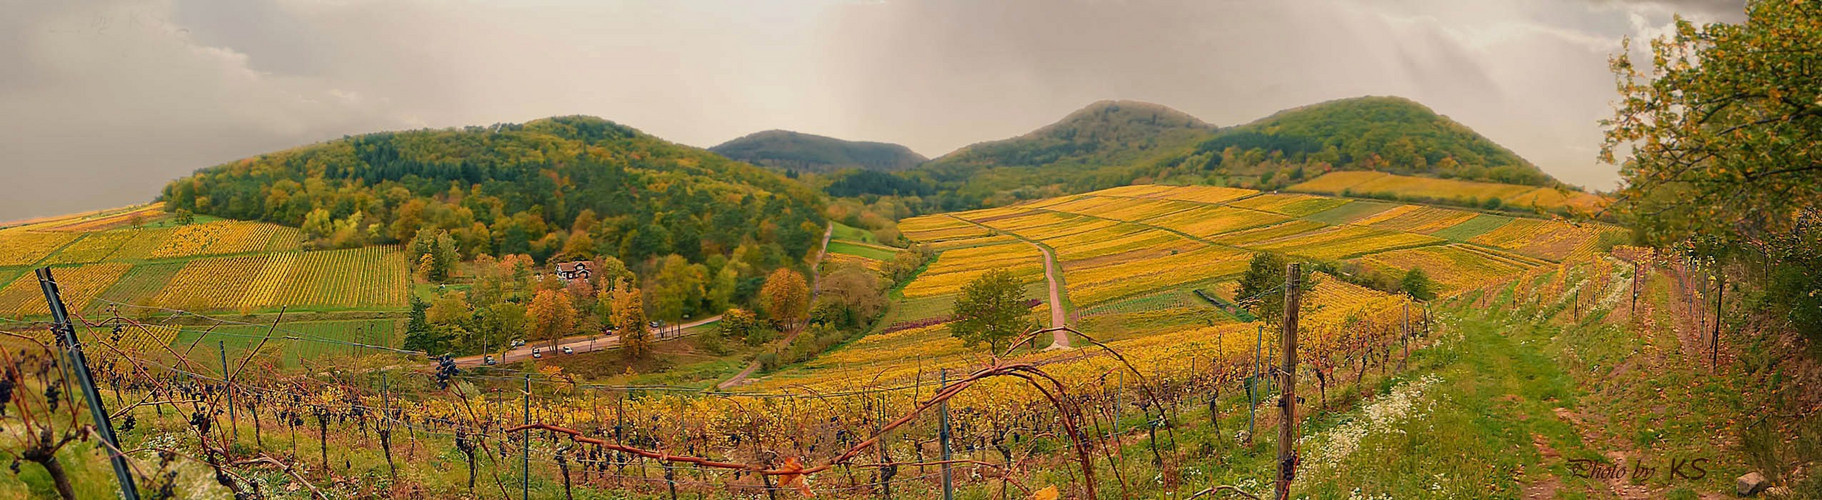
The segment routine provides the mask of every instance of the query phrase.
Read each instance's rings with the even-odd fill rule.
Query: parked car
[[[511,344],[511,348],[516,348],[521,347],[525,344],[524,340],[513,340]]]
[[[563,354],[574,354],[574,349],[568,346],[563,346],[562,349]]]
[[[490,355],[486,355],[488,356],[484,356],[484,365],[489,366],[497,365],[498,361]]]
[[[541,359],[542,355],[541,354],[541,348],[534,348],[532,351],[532,357],[535,359]]]

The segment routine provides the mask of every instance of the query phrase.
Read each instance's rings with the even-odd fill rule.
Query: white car
[[[574,354],[574,352],[573,348],[568,346],[563,346],[562,349],[563,354]]]
[[[534,359],[541,359],[542,356],[540,348],[534,348],[531,354]]]

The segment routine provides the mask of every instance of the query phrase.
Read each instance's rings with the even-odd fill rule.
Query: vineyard
[[[1211,482],[1257,484],[1245,469],[1227,468],[1217,479],[1176,476],[1217,448],[1248,458],[1253,422],[1192,448],[1182,434],[1201,424],[1190,410],[1212,404],[1232,422],[1266,397],[1241,388],[1274,391],[1259,359],[1273,357],[1278,333],[1231,307],[1252,302],[1235,285],[1255,252],[1272,251],[1310,262],[1350,263],[1391,274],[1423,268],[1451,301],[1501,283],[1552,283],[1568,273],[1585,284],[1544,286],[1537,295],[1588,294],[1586,308],[1612,310],[1623,270],[1596,250],[1605,226],[1486,215],[1451,209],[1213,187],[1132,186],[1006,207],[906,219],[900,231],[936,254],[895,296],[900,325],[847,342],[823,354],[759,375],[724,393],[686,387],[597,385],[553,369],[514,365],[453,370],[397,350],[404,321],[396,317],[258,322],[220,316],[259,311],[395,311],[405,306],[411,266],[395,246],[302,252],[295,233],[258,224],[213,222],[178,227],[81,233],[18,258],[69,263],[53,269],[98,365],[100,382],[138,423],[123,436],[134,460],[151,468],[159,451],[200,466],[172,477],[144,476],[149,484],[195,482],[219,490],[283,489],[281,496],[359,497],[410,494],[435,498],[501,495],[526,487],[545,499],[576,491],[608,491],[639,498],[704,494],[929,497],[937,493],[944,463],[955,469],[954,482],[973,496],[1029,495],[1053,488],[1070,497],[1190,495]],[[1402,365],[1412,345],[1434,341],[1428,305],[1318,272],[1305,281],[1298,348],[1313,407],[1325,407],[1345,372],[1364,388],[1363,374]],[[987,270],[1008,269],[1026,286],[1034,325],[1044,316],[1045,253],[1053,254],[1078,346],[1050,351],[1034,340],[997,354],[962,345],[948,330],[949,306],[961,286]],[[20,271],[0,292],[0,310],[12,312],[0,329],[50,345],[48,331],[27,320],[44,314],[36,277]],[[879,270],[897,251],[856,239],[835,239],[826,260]],[[220,473],[226,483],[181,478]],[[941,460],[944,438],[954,458]]]
[[[1463,203],[1478,203],[1493,199],[1501,200],[1506,206],[1553,211],[1571,210],[1582,213],[1589,213],[1606,205],[1609,201],[1597,195],[1553,188],[1394,175],[1381,172],[1361,171],[1335,171],[1290,187],[1291,191],[1335,195],[1367,196],[1394,199],[1435,200]]]
[[[73,309],[91,311],[124,304],[199,311],[269,312],[284,308],[296,310],[399,310],[405,307],[410,268],[397,247],[372,247],[323,251],[303,251],[303,237],[299,229],[264,223],[219,220],[171,225],[158,204],[77,215],[28,221],[0,231],[0,317],[20,319],[48,315],[30,268],[49,265],[64,284],[66,303]]]
[[[913,298],[953,294],[964,284],[990,269],[1009,269],[1017,277],[1028,282],[1041,280],[1043,268],[1039,251],[1026,243],[1013,240],[943,251],[927,270],[906,286],[903,291],[904,297]]]
[[[1234,279],[1254,251],[1270,251],[1321,262],[1359,262],[1372,269],[1395,273],[1422,268],[1454,290],[1503,274],[1592,254],[1603,235],[1618,229],[1593,223],[1577,224],[1482,214],[1462,210],[1300,194],[1261,193],[1240,188],[1147,186],[1131,186],[1036,201],[1013,206],[907,219],[905,235],[945,252],[927,274],[942,275],[907,288],[906,297],[924,297],[950,292],[970,275],[952,271],[992,267],[1019,252],[1014,242],[1029,241],[1054,249],[1070,301],[1080,307]],[[958,254],[951,250],[992,243],[994,250],[975,248]],[[1355,173],[1330,173],[1344,180]],[[994,232],[984,236],[974,230],[990,229]]]
[[[1105,348],[1027,353],[997,362],[959,344],[939,325],[874,335],[733,393],[705,394],[663,388],[580,385],[549,373],[491,370],[451,372],[437,368],[393,370],[387,374],[285,375],[282,369],[308,363],[310,374],[332,371],[339,352],[347,364],[389,356],[360,346],[393,331],[391,323],[142,324],[123,316],[79,318],[93,348],[104,392],[141,396],[147,404],[124,410],[140,424],[122,431],[133,461],[149,461],[160,451],[203,462],[211,453],[226,457],[265,456],[288,467],[219,464],[231,488],[290,488],[296,495],[366,496],[409,482],[435,498],[506,490],[522,483],[546,499],[570,490],[609,489],[640,496],[663,496],[669,491],[873,496],[884,488],[905,496],[927,497],[940,473],[938,444],[945,438],[958,459],[957,485],[983,492],[1006,490],[1019,494],[1061,486],[1070,491],[1165,491],[1191,487],[1176,480],[1153,486],[1130,485],[1116,477],[1178,466],[1191,459],[1175,440],[1154,453],[1123,457],[1097,453],[1055,463],[1044,457],[1065,449],[1098,450],[1133,432],[1161,442],[1176,426],[1148,427],[1134,422],[1178,419],[1182,408],[1198,406],[1209,389],[1237,384],[1255,369],[1256,326],[1228,324],[1105,340]],[[1309,295],[1324,305],[1310,316],[1313,326],[1349,317],[1349,335],[1311,345],[1389,352],[1404,330],[1360,325],[1424,324],[1421,315],[1407,319],[1401,300],[1318,276]],[[223,339],[227,366],[209,362],[217,347],[200,339]],[[932,398],[946,402],[946,432],[933,415]],[[1031,373],[1048,382],[1033,384],[1002,373]],[[1339,330],[1314,326],[1307,330],[1333,336]],[[375,481],[335,481],[365,474]],[[170,479],[146,476],[153,486]]]
[[[1449,210],[1288,195],[1239,206],[1188,199],[1251,200],[1152,186],[906,221],[938,254],[901,292],[905,317],[932,320],[868,335],[721,393],[685,387],[596,385],[555,370],[518,365],[456,370],[397,351],[402,319],[240,322],[201,311],[401,306],[408,283],[407,263],[398,248],[238,253],[57,267],[56,272],[68,301],[111,306],[80,308],[77,331],[90,344],[102,391],[137,423],[121,433],[131,461],[156,471],[159,452],[193,465],[171,477],[143,474],[141,487],[194,483],[218,496],[256,488],[275,496],[363,497],[412,495],[430,498],[512,496],[524,487],[540,499],[613,492],[631,498],[796,496],[922,498],[938,495],[945,463],[967,497],[1046,495],[1124,497],[1188,496],[1219,483],[1262,495],[1260,454],[1244,444],[1270,441],[1270,420],[1250,415],[1278,390],[1258,360],[1276,356],[1277,331],[1231,314],[1210,301],[1250,303],[1235,284],[1255,251],[1274,251],[1316,262],[1351,262],[1373,270],[1424,269],[1452,304],[1479,299],[1516,282],[1532,300],[1569,296],[1574,314],[1595,311],[1616,322],[1631,266],[1593,250],[1601,226],[1563,236],[1532,234],[1562,229],[1557,222],[1481,216]],[[1439,341],[1428,305],[1318,272],[1302,283],[1298,376],[1311,413],[1357,389],[1394,380],[1412,350]],[[1043,248],[1055,255],[1081,345],[1054,351],[1023,343],[1001,354],[964,346],[942,321],[958,287],[988,269],[1010,269],[1039,298],[1044,280]],[[837,240],[827,258],[866,266],[892,255],[869,243]],[[39,298],[35,277],[25,274],[0,291],[0,304],[22,309]],[[0,328],[48,345],[47,329],[17,320]],[[8,350],[26,359],[34,348],[21,344]],[[1205,478],[1179,475],[1192,468],[1211,472]],[[1034,301],[1033,322],[1048,306]]]

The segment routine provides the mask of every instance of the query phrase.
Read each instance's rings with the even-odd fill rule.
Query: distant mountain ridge
[[[1110,160],[1135,158],[1151,151],[1172,149],[1195,140],[1218,128],[1189,114],[1158,104],[1125,100],[1104,100],[1093,103],[1064,117],[1060,120],[1023,135],[1007,139],[977,143],[962,148],[933,160],[932,166],[950,165],[973,166],[1049,166],[1059,164],[1098,165]]]
[[[1098,101],[1046,126],[1020,136],[970,145],[898,174],[899,180],[871,175],[845,183],[838,179],[832,195],[923,193],[942,209],[965,209],[1145,182],[1231,185],[1275,190],[1335,170],[1377,171],[1403,175],[1562,188],[1569,188],[1510,150],[1415,101],[1398,97],[1367,96],[1335,100],[1287,109],[1245,124],[1222,128],[1166,106],[1136,101]]]
[[[735,160],[780,170],[826,173],[847,168],[888,171],[896,171],[908,169],[927,161],[925,157],[902,145],[878,142],[852,141],[817,135],[784,130],[768,130],[740,137],[707,149]]]
[[[997,204],[1015,199],[1024,199],[1111,187],[1131,182],[1130,165],[1149,163],[1154,158],[1189,148],[1219,128],[1198,118],[1160,104],[1123,100],[1103,100],[1088,105],[1053,123],[1014,138],[972,144],[932,160],[907,173],[925,179],[941,191],[953,191],[957,201],[945,201],[947,205]]]

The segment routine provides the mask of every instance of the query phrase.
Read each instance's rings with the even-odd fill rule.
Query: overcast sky
[[[1598,189],[1612,188],[1617,174],[1594,160],[1614,86],[1605,62],[1623,37],[1660,34],[1676,12],[1697,21],[1739,21],[1742,1],[1500,0],[1128,0],[781,1],[383,0],[0,0],[0,171],[11,184],[0,199],[0,221],[150,201],[168,180],[236,158],[362,132],[514,122],[567,113],[601,116],[683,144],[706,147],[758,130],[781,128],[851,139],[897,142],[932,158],[971,143],[1019,135],[1100,99],[1133,99],[1165,104],[1226,127],[1288,107],[1359,95],[1405,95],[1470,126],[1566,181]]]

